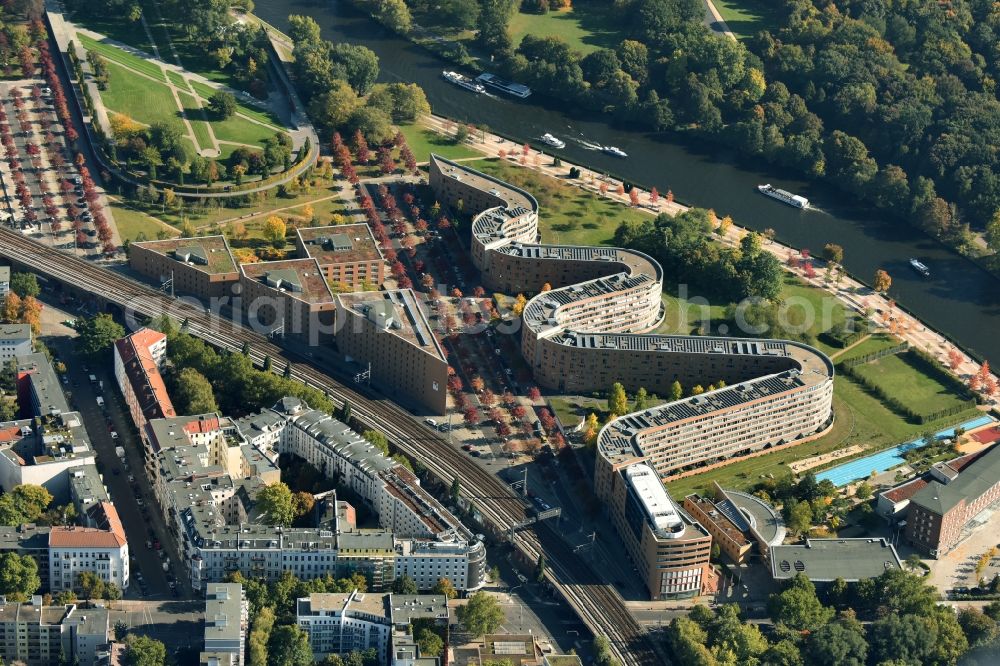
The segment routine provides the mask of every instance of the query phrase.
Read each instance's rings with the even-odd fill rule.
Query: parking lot
[[[8,226],[18,229],[45,243],[91,258],[114,255],[117,249],[113,225],[109,224],[103,198],[86,168],[70,148],[66,131],[60,122],[52,104],[52,93],[41,79],[0,83],[0,136],[4,158],[0,163],[0,217]]]

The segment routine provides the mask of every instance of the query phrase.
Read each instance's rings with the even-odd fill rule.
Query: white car
[[[110,430],[110,435],[112,439],[118,439],[119,435],[118,435],[117,431],[112,430],[111,432]]]
[[[427,418],[424,422],[429,426],[435,428],[438,426],[437,421],[431,418]]]

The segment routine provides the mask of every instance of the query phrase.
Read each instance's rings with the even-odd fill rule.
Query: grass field
[[[614,48],[626,37],[618,28],[618,22],[611,15],[610,3],[591,2],[577,2],[571,10],[551,11],[544,15],[517,12],[510,22],[510,30],[515,47],[519,44],[525,35],[529,34],[539,37],[558,36],[573,49],[581,52],[585,55],[601,48]]]
[[[152,46],[147,37],[146,33],[139,24],[133,24],[119,18],[111,19],[104,19],[81,13],[73,17],[74,23],[105,35],[111,39],[144,51],[152,55],[153,51]]]
[[[173,70],[165,70],[168,80],[177,87],[182,90],[189,90],[189,87],[185,78]]]
[[[158,238],[158,234],[163,231],[173,238],[179,234],[178,230],[168,225],[162,224],[144,213],[121,204],[111,203],[111,209],[119,233],[123,241],[127,240],[134,241],[141,235],[148,240],[154,240]]]
[[[493,158],[485,158],[467,163],[471,167],[502,179],[528,191],[538,200],[540,208],[539,229],[544,243],[587,245],[611,245],[615,230],[622,220],[649,220],[649,216],[554,178]]]
[[[263,126],[236,115],[224,120],[212,120],[212,128],[217,140],[253,145],[259,144],[273,136],[279,129],[269,126]]]
[[[870,336],[862,342],[839,355],[834,359],[838,362],[859,357],[885,349],[899,344],[900,340],[888,334],[883,333],[879,333]]]
[[[109,77],[108,89],[101,92],[102,99],[109,110],[124,114],[141,123],[149,125],[155,122],[163,122],[176,127],[186,134],[186,130],[180,118],[176,102],[167,85],[156,83],[137,75],[114,63],[109,63],[108,68]]]
[[[918,413],[928,413],[960,404],[962,400],[936,379],[922,372],[911,364],[906,354],[890,355],[878,360],[854,367],[854,371],[884,390]]]
[[[460,159],[480,156],[479,153],[444,136],[435,132],[417,125],[400,125],[399,129],[403,134],[417,161],[422,163],[428,161],[430,153],[434,153],[449,159]]]
[[[94,51],[113,63],[123,65],[148,76],[157,81],[166,81],[164,70],[154,62],[131,54],[115,46],[103,43],[81,34],[79,36],[80,42],[87,50]]]
[[[249,105],[242,103],[237,96],[237,113],[256,120],[259,122],[269,124],[275,127],[275,131],[283,125],[277,117],[270,113]],[[206,103],[218,90],[208,85],[191,79],[190,83],[196,94]]]
[[[664,284],[663,288],[662,299],[665,309],[664,319],[656,333],[681,335],[698,334],[704,329],[705,333],[716,330],[717,324],[725,320],[726,306],[715,304],[709,304],[707,300],[695,295],[684,294],[678,286]]]
[[[184,107],[184,111],[191,125],[200,149],[205,150],[214,148],[211,138],[211,133],[207,122],[203,120],[204,112],[198,105],[194,97],[183,93],[178,93],[180,99]]]
[[[738,38],[743,40],[753,36],[761,30],[770,30],[773,34],[783,22],[780,5],[762,0],[713,0],[713,3],[729,27]]]

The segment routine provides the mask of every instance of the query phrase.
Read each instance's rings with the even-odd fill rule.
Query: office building
[[[670,599],[691,597],[706,593],[716,586],[715,574],[709,564],[712,537],[704,528],[673,503],[652,467],[639,462],[614,474],[609,508],[612,520],[632,561],[652,599]]]
[[[205,300],[232,296],[232,286],[239,281],[239,271],[224,235],[135,242],[129,245],[129,262],[132,269],[160,284],[167,285],[169,293],[192,295]]]
[[[754,495],[722,488],[714,481],[714,498],[704,498],[694,493],[684,498],[684,509],[712,535],[714,543],[719,545],[721,550],[733,563],[742,564],[752,557],[758,556],[767,564],[770,560],[770,550],[773,546],[782,544],[787,533],[780,513],[772,506]]]
[[[346,285],[349,291],[361,291],[380,288],[385,277],[385,262],[377,242],[367,224],[348,224],[335,226],[298,228],[295,237],[298,256],[316,259],[329,283]]]
[[[333,331],[335,303],[333,295],[316,259],[291,259],[287,260],[244,264],[240,266],[241,299],[244,311],[251,326],[266,332],[278,331],[286,337],[295,337],[308,340],[311,345],[319,345],[322,339],[331,337]]]
[[[775,545],[771,551],[771,572],[774,580],[787,580],[800,573],[806,576],[819,587],[830,584],[838,578],[851,582],[877,577],[889,569],[901,569],[901,562],[893,545],[880,538],[837,538],[833,539],[806,539],[805,544],[785,545]]]

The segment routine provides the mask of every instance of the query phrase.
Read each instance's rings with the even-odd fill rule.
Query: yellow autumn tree
[[[287,230],[284,220],[277,216],[269,216],[264,223],[263,232],[264,237],[273,244],[284,243]]]
[[[732,228],[733,224],[733,221],[731,217],[727,215],[722,218],[717,229],[718,235],[723,236],[727,235]]]
[[[260,261],[260,259],[252,249],[246,248],[233,248],[231,251],[238,264],[245,264],[256,263]]]
[[[552,288],[551,284],[547,282],[545,283],[544,283],[541,289],[542,292],[546,292],[551,290]]]
[[[600,427],[598,417],[594,412],[588,414],[583,427],[583,438],[586,445],[593,446],[596,442]]]
[[[521,316],[523,312],[525,306],[527,302],[527,298],[522,294],[518,294],[512,307],[512,313],[516,316]]]
[[[143,126],[128,116],[120,113],[113,113],[109,120],[111,128],[112,134],[117,141],[124,141],[139,133],[143,130]]]
[[[315,215],[313,206],[309,204],[305,204],[302,209],[302,215],[307,221],[311,223],[315,219]]]

